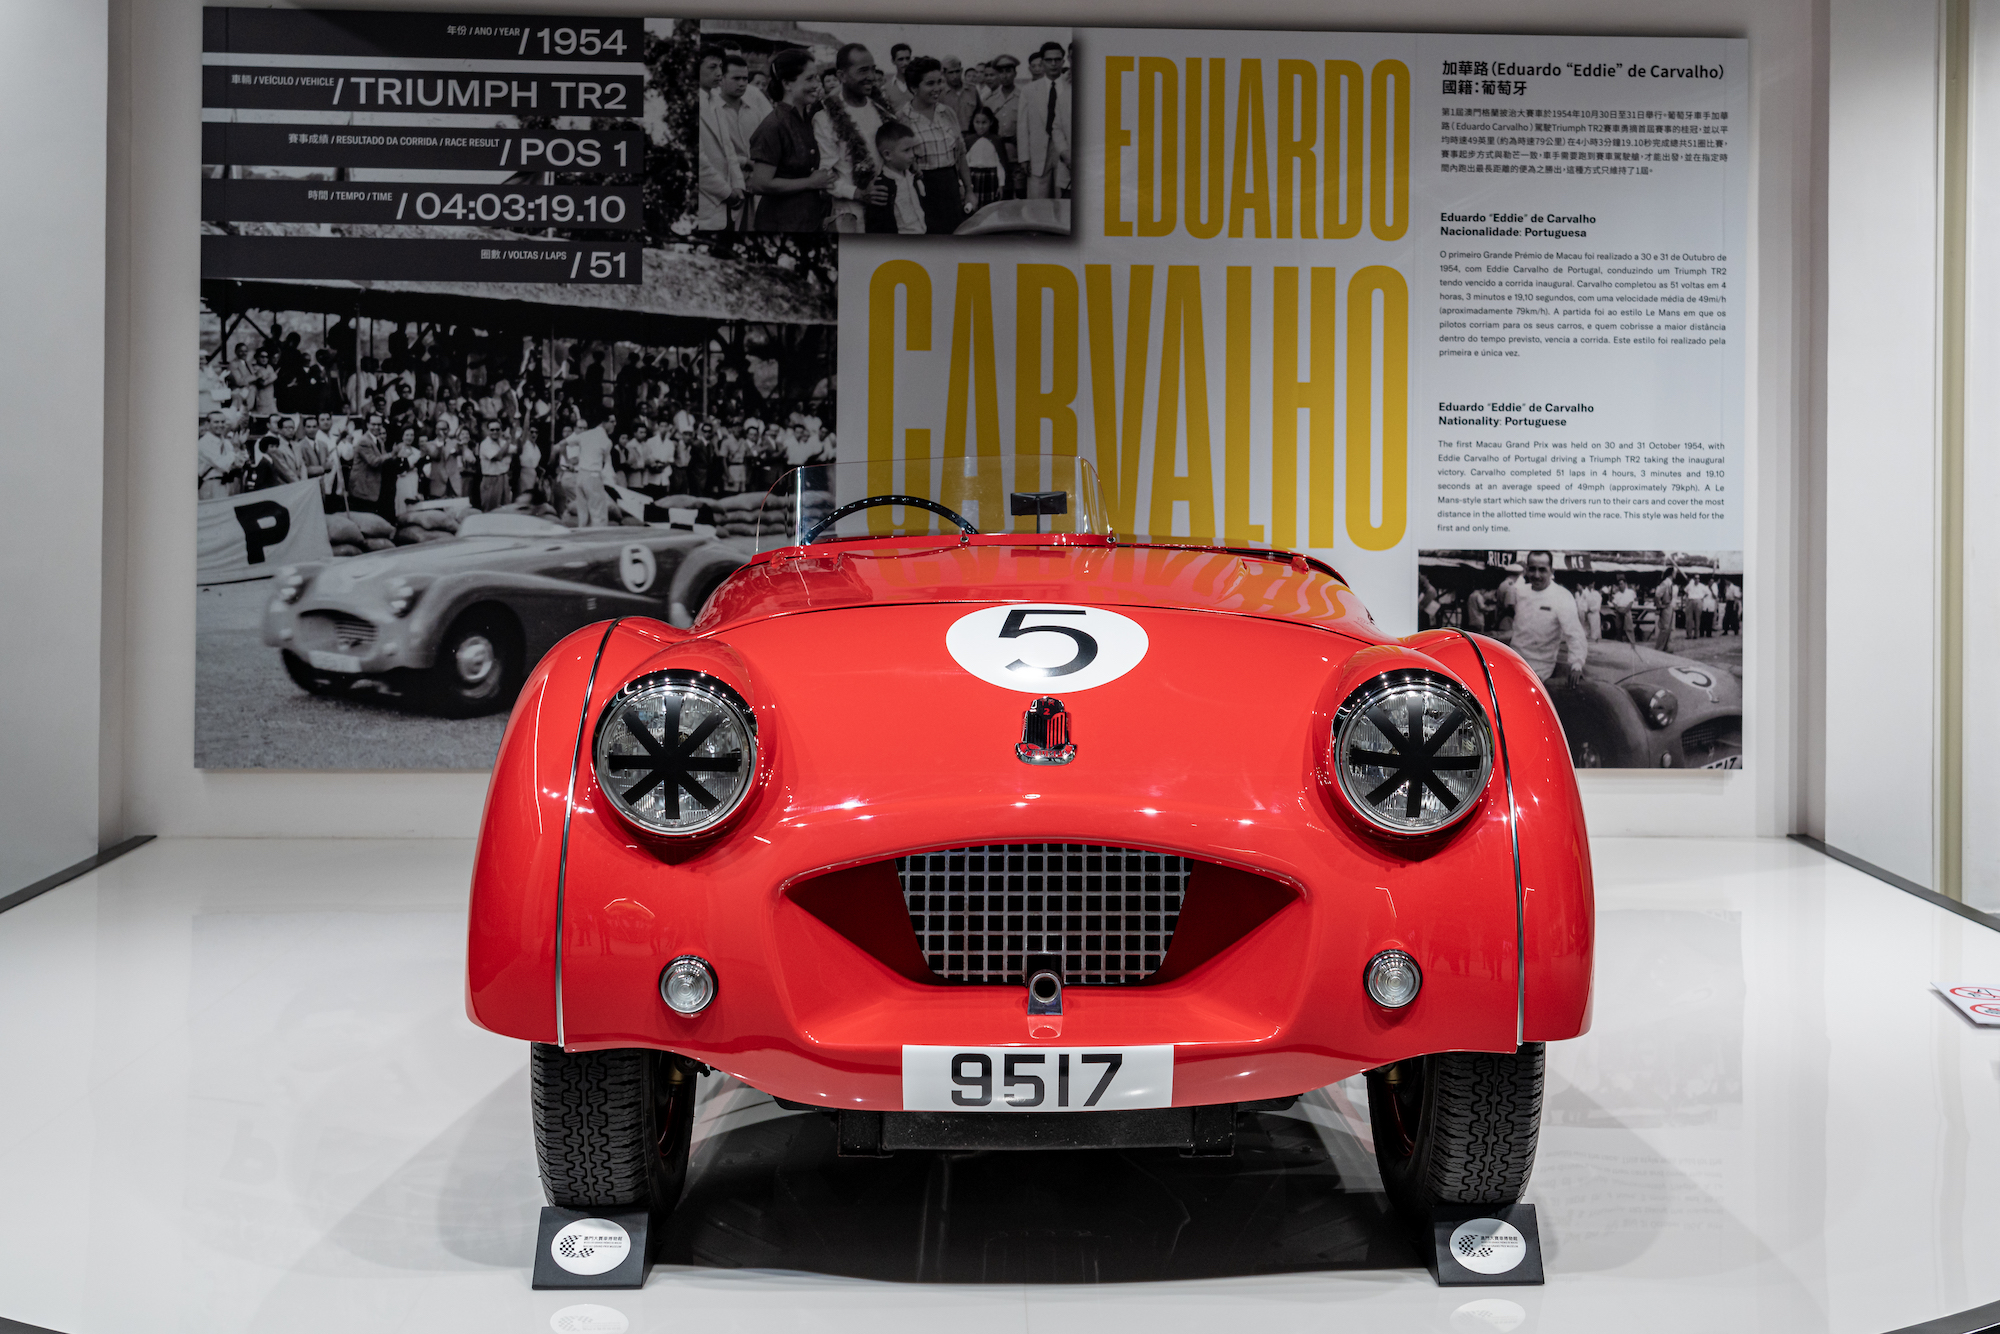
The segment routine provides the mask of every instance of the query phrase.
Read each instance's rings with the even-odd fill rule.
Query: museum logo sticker
[[[1064,604],[1026,604],[985,608],[958,618],[946,632],[946,648],[965,671],[996,686],[1029,694],[1066,694],[1107,684],[1134,669],[1147,654],[1149,643],[1145,630],[1133,619],[1107,609]]]
[[[1463,1268],[1484,1275],[1496,1275],[1508,1272],[1519,1266],[1528,1254],[1524,1235],[1510,1223],[1494,1218],[1478,1218],[1461,1223],[1452,1233],[1449,1244],[1450,1254]]]
[[[557,1265],[569,1273],[581,1276],[601,1275],[615,1269],[625,1260],[631,1249],[631,1239],[626,1230],[615,1222],[596,1217],[574,1221],[560,1229],[550,1241],[551,1255]]]

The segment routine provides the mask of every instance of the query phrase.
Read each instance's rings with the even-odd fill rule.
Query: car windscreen
[[[808,465],[787,471],[767,493],[758,512],[756,541],[759,551],[815,543],[891,537],[955,536],[964,533],[1111,533],[1094,468],[1086,461],[1061,456],[1031,460],[1033,475],[1011,459],[1013,478],[1004,477],[1000,459],[975,460],[975,476],[965,476],[965,459],[860,461]]]

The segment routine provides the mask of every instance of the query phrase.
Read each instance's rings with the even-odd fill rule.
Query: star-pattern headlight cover
[[[1454,825],[1474,808],[1491,775],[1493,744],[1486,716],[1474,697],[1462,685],[1439,673],[1417,667],[1387,672],[1361,684],[1347,698],[1334,719],[1329,769],[1348,804],[1363,821],[1377,829],[1400,835],[1427,835]]]
[[[619,814],[643,831],[668,837],[696,835],[718,826],[739,808],[754,785],[758,763],[754,712],[730,686],[706,673],[662,670],[635,679],[620,689],[603,710],[594,735],[593,758],[598,784]]]

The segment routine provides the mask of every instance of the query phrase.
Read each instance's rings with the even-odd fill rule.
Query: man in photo
[[[1020,60],[1010,54],[1001,54],[990,61],[994,80],[983,95],[983,99],[997,120],[999,138],[1007,157],[1008,189],[1011,196],[1018,197],[1021,191],[1018,144],[1018,128],[1022,94],[1015,81]]]
[[[752,84],[747,58],[730,52],[721,56],[722,74],[712,94],[701,101],[702,154],[700,184],[702,199],[696,227],[706,230],[749,230],[750,201],[744,188],[751,172],[751,137],[773,110],[767,96]]]
[[[1655,632],[1655,646],[1662,652],[1670,651],[1679,598],[1675,576],[1678,572],[1677,567],[1670,567],[1654,590],[1654,601],[1657,617]]]
[[[976,87],[968,81],[962,59],[953,55],[944,57],[941,63],[947,86],[942,102],[953,110],[963,133],[969,138],[972,116],[981,104],[981,97]]]
[[[877,87],[877,68],[868,47],[859,43],[848,43],[836,53],[834,71],[839,78],[840,96],[825,103],[812,122],[821,167],[834,172],[830,190],[833,221],[837,230],[855,233],[866,230],[865,211],[869,187],[881,168],[875,149],[876,134],[884,122],[896,119],[891,108],[881,100]]]
[[[1581,581],[1574,594],[1580,619],[1584,627],[1587,640],[1594,643],[1601,639],[1602,623],[1602,595],[1594,580],[1587,578]]]
[[[877,130],[875,143],[882,169],[871,187],[865,210],[866,230],[871,233],[922,234],[926,231],[925,213],[914,171],[916,156],[916,134],[909,127],[897,121],[887,121]]]
[[[1548,685],[1580,686],[1588,650],[1587,639],[1579,618],[1575,596],[1553,582],[1553,552],[1540,550],[1527,553],[1523,581],[1515,595],[1514,622],[1511,645]]]
[[[1616,578],[1610,601],[1616,638],[1627,643],[1634,643],[1634,619],[1638,601],[1638,592],[1625,574],[1621,573]]]
[[[508,483],[512,465],[512,447],[502,434],[501,421],[490,417],[483,424],[483,434],[478,446],[480,481],[477,505],[480,510],[490,512],[503,508],[510,500]]]
[[[1031,199],[1054,199],[1067,189],[1070,157],[1071,117],[1067,85],[1062,80],[1065,52],[1060,42],[1045,42],[1038,53],[1042,74],[1021,89],[1017,152],[1024,179],[1024,195]]]
[[[891,47],[890,57],[894,72],[882,85],[883,98],[893,110],[900,112],[910,99],[911,90],[905,75],[914,54],[910,44],[898,43]]]

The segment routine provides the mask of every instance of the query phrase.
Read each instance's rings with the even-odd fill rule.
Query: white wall
[[[1940,10],[1936,0],[1831,0],[1827,200],[1825,807],[1823,838],[1833,845],[1926,886],[1935,884],[1936,713],[1938,708],[1939,194]],[[1980,824],[1968,803],[1967,825]]]
[[[0,435],[7,514],[0,528],[0,852],[0,895],[91,855],[98,845],[104,363],[105,289],[106,0],[11,0],[0,8],[0,147],[0,235],[6,242],[4,299],[0,297],[0,401],[8,405]]]
[[[1992,370],[2000,361],[2000,0],[1973,0],[1968,158],[1966,428],[1963,502],[1966,516],[1963,560],[1967,575],[1963,606],[1963,654],[1967,664],[2000,663],[2000,590],[1985,572],[2000,568],[2000,527],[1991,518],[2000,512],[2000,378]],[[1963,806],[1966,813],[1962,851],[1963,897],[1969,905],[2000,913],[2000,846],[1992,837],[1991,813],[2000,811],[2000,774],[1989,760],[2000,748],[2000,692],[1994,689],[1992,668],[1965,673]]]
[[[1751,366],[1747,429],[1751,483],[1748,535],[1747,771],[1737,774],[1592,774],[1584,782],[1593,828],[1604,833],[1784,834],[1796,828],[1805,793],[1794,781],[1801,738],[1794,661],[1801,629],[1799,535],[1802,448],[1810,430],[1817,228],[1812,177],[1821,95],[1816,63],[1823,39],[1815,0],[1695,0],[1668,7],[1642,0],[1520,0],[1502,7],[1465,0],[1369,0],[1337,6],[1313,0],[1258,0],[1220,10],[1209,0],[1046,0],[1008,10],[1008,22],[1129,25],[1743,36],[1751,40],[1753,120]],[[113,275],[130,311],[129,557],[124,561],[127,747],[125,799],[132,828],[165,834],[464,834],[474,827],[485,780],[480,775],[203,773],[192,768],[194,489],[188,485],[195,407],[200,10],[198,0],[119,0],[120,21],[130,24],[129,269]],[[750,14],[953,21],[963,15],[951,4],[838,2],[670,6],[675,14]],[[659,4],[604,3],[587,12],[662,12]],[[484,11],[557,8],[479,0],[465,7]]]

